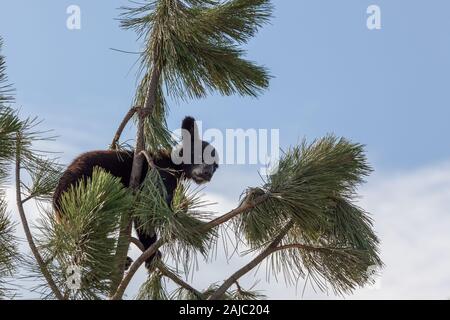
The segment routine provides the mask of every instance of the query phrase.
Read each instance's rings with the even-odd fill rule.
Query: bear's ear
[[[188,143],[192,143],[196,140],[200,140],[198,129],[194,118],[189,116],[183,120],[181,130],[182,128],[182,134],[183,144]]]

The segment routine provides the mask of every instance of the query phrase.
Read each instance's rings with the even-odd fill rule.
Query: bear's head
[[[182,144],[180,148],[176,149],[172,157],[175,162],[181,163],[185,177],[194,181],[198,184],[202,184],[210,181],[213,175],[218,168],[219,164],[219,158],[217,152],[213,146],[207,142],[200,139],[197,125],[194,118],[190,117],[186,117],[182,123]]]

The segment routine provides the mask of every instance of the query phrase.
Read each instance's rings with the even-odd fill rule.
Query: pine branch
[[[267,200],[270,196],[268,194],[264,194],[254,199],[249,198],[251,197],[246,197],[244,201],[236,208],[229,212],[209,222],[202,227],[202,230],[205,231],[209,230],[215,227],[223,224],[237,216],[250,210]]]
[[[248,39],[255,35],[258,29],[270,19],[272,12],[272,7],[269,0],[233,0],[222,3],[211,1],[202,1],[188,2],[177,0],[162,0],[133,8],[124,8],[122,27],[126,29],[134,29],[140,37],[145,38],[146,43],[142,59],[143,69],[153,62],[159,62],[163,76],[165,88],[171,96],[179,98],[202,98],[209,92],[217,91],[225,95],[230,95],[236,93],[243,95],[257,96],[260,92],[268,87],[270,77],[266,69],[242,58],[245,52],[239,48],[239,44],[245,43]],[[154,59],[155,52],[159,59]]]
[[[32,182],[31,186],[23,185],[27,192],[27,197],[22,201],[24,203],[32,199],[41,200],[49,200],[51,197],[61,177],[63,171],[61,165],[57,164],[54,159],[48,159],[43,157],[30,154],[24,166],[31,178]]]
[[[116,133],[112,141],[110,148],[114,150],[116,150],[118,147],[118,143],[123,131],[128,123],[137,111],[139,109],[136,107],[134,107],[130,109],[122,121],[116,132]]]
[[[35,196],[31,195],[26,197],[22,200],[22,204],[24,204],[29,201],[33,199],[34,197]]]
[[[139,239],[132,237],[131,238],[131,243],[132,243],[142,252],[146,251],[145,250],[145,248],[141,241]]]
[[[120,283],[115,292],[110,298],[110,300],[118,300],[122,299],[124,293],[131,280],[141,265],[149,258],[157,252],[157,251],[165,242],[160,239],[151,246],[133,262],[127,273]]]
[[[64,300],[64,297],[57,286],[52,277],[46,266],[44,261],[37,248],[34,242],[32,234],[28,224],[23,205],[21,191],[21,182],[20,173],[21,167],[20,144],[18,142],[16,152],[16,163],[15,167],[16,185],[16,195],[17,205],[19,213],[26,237],[30,248],[39,266],[41,272],[45,278],[53,293],[58,300]],[[20,142],[21,138],[19,133],[17,133],[17,141]]]
[[[14,95],[13,97],[14,90],[10,84],[8,83],[8,79],[6,73],[6,65],[4,57],[1,54],[1,52],[3,44],[2,38],[0,36],[0,102],[1,106],[3,104],[10,103],[14,102]]]

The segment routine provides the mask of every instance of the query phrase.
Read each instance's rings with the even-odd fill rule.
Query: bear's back
[[[127,187],[129,186],[130,176],[132,168],[133,158],[133,151],[91,151],[83,154],[76,158],[68,167],[61,177],[53,196],[53,204],[55,209],[59,210],[59,202],[62,194],[75,184],[82,178],[86,179],[92,176],[93,171],[95,167],[100,167],[114,176],[120,178],[122,183]]]

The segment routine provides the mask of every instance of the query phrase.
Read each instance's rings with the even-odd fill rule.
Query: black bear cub
[[[200,139],[195,121],[192,117],[186,117],[182,123],[182,146],[173,152],[166,150],[162,150],[153,156],[155,166],[157,167],[163,181],[167,192],[167,202],[170,205],[176,187],[180,179],[191,179],[198,184],[209,182],[218,167],[218,156],[215,149],[208,143]],[[64,219],[64,214],[61,210],[60,205],[60,201],[62,194],[81,179],[85,179],[92,176],[94,167],[100,167],[114,176],[120,178],[125,187],[129,186],[133,160],[133,151],[93,151],[82,154],[72,162],[62,176],[55,190],[53,197],[53,206],[58,220]],[[154,236],[148,236],[138,228],[136,229],[139,239],[147,250],[157,239],[156,235]],[[145,160],[141,177],[141,184],[144,180],[148,169],[148,164]],[[147,268],[153,257],[151,257],[146,263]]]

